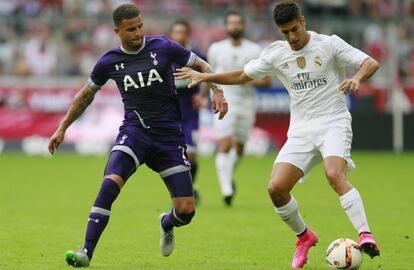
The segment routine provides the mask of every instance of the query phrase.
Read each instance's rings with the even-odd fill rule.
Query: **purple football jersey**
[[[143,45],[138,51],[134,52],[125,51],[122,47],[113,49],[104,54],[97,62],[90,76],[89,86],[95,89],[98,89],[107,82],[108,79],[112,79],[116,82],[123,101],[125,112],[125,116],[124,125],[141,125],[146,128],[154,127],[177,128],[181,128],[181,117],[175,89],[172,64],[175,63],[181,66],[192,66],[197,56],[164,36],[145,36]]]

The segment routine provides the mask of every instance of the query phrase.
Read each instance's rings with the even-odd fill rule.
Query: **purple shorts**
[[[182,131],[178,129],[156,128],[146,129],[142,127],[122,125],[111,151],[111,155],[105,169],[105,175],[112,174],[120,175],[126,181],[131,174],[141,165],[145,163],[149,167],[160,175],[164,180],[168,188],[170,189],[169,181],[176,181],[174,175],[181,175],[182,179],[178,179],[180,183],[170,183],[180,187],[177,194],[172,194],[173,197],[182,196],[191,196],[192,192],[192,185],[191,176],[189,172],[191,168],[186,156],[186,147],[183,139],[183,135]],[[124,153],[125,155],[114,155],[118,151]],[[129,160],[124,158],[128,155]]]

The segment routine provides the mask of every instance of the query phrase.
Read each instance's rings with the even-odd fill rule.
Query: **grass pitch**
[[[235,176],[238,192],[233,207],[227,209],[222,202],[216,177],[213,158],[199,158],[200,167],[197,186],[201,192],[202,200],[191,225],[176,229],[176,247],[171,257],[165,258],[159,254],[159,213],[170,210],[170,202],[168,192],[159,176],[144,166],[129,180],[112,208],[111,220],[96,249],[90,269],[195,269],[199,270],[232,269],[289,269],[294,247],[295,236],[276,215],[267,194],[267,182],[274,158],[273,154],[264,158],[243,158]],[[89,211],[100,185],[106,157],[84,157],[71,154],[59,153],[53,158],[23,156],[19,154],[0,154],[0,269],[69,269],[63,257],[65,251],[82,244]],[[412,261],[414,246],[414,153],[395,155],[388,153],[353,152],[353,158],[359,168],[348,176],[363,196],[370,225],[380,245],[381,257],[374,260],[365,255],[361,269],[414,269]],[[324,255],[328,244],[336,238],[345,237],[356,239],[357,235],[340,206],[337,196],[330,189],[320,166],[314,169],[304,185],[297,185],[293,192],[298,201],[305,220],[319,235],[319,244],[310,251],[310,257],[305,269],[328,269]]]

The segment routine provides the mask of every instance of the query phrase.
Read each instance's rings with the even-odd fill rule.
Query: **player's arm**
[[[214,113],[219,113],[219,119],[222,119],[228,110],[228,105],[223,94],[223,90],[216,84],[212,82],[207,82],[208,87],[212,90],[213,94],[211,102]],[[211,66],[205,61],[201,58],[197,56],[194,63],[191,67],[195,70],[203,72],[199,74],[212,74],[213,71]],[[199,85],[192,82],[188,87],[190,88]],[[184,80],[191,77],[183,77]],[[181,79],[180,77],[176,77],[177,79]],[[188,68],[182,68],[186,69],[193,70]],[[181,68],[177,70],[182,70]]]
[[[50,153],[54,155],[54,153],[64,139],[65,133],[67,129],[85,110],[93,101],[97,90],[93,89],[88,85],[85,85],[75,96],[63,120],[58,128],[55,132],[51,137],[49,141],[48,148]]]
[[[177,69],[175,75],[177,79],[186,79],[190,78],[192,81],[189,87],[193,87],[203,82],[208,82],[220,84],[225,85],[237,85],[244,84],[253,80],[253,79],[248,76],[243,70],[237,70],[228,72],[220,73],[201,73],[196,71],[189,68],[183,67],[185,68]]]
[[[362,63],[358,71],[351,79],[347,79],[343,81],[340,85],[339,90],[345,93],[354,92],[358,90],[361,83],[367,80],[378,70],[379,66],[378,62],[372,58],[371,57],[367,57]]]
[[[269,77],[265,77],[265,78],[258,80],[254,80],[248,83],[249,84],[250,84],[255,87],[264,88],[269,88],[271,85],[271,78]]]

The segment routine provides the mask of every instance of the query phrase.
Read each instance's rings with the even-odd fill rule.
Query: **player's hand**
[[[358,91],[358,90],[360,86],[360,82],[358,80],[354,79],[347,79],[343,81],[342,82],[339,87],[339,90],[345,94],[347,94]]]
[[[179,80],[180,79],[191,79],[191,83],[188,86],[188,88],[192,88],[198,85],[203,82],[203,81],[205,74],[198,72],[192,69],[187,67],[182,67],[184,68],[177,69],[175,73],[174,74],[175,78]]]
[[[49,153],[53,155],[58,148],[61,143],[64,139],[65,135],[65,132],[59,129],[58,129],[51,137],[48,144]]]
[[[219,88],[216,88],[213,94],[211,101],[211,105],[214,113],[219,113],[218,119],[220,120],[224,117],[228,110],[228,104],[223,94],[223,90]]]
[[[192,99],[192,104],[193,108],[198,109],[202,108],[206,108],[208,105],[208,96],[205,96],[199,93],[197,94],[195,94]]]

